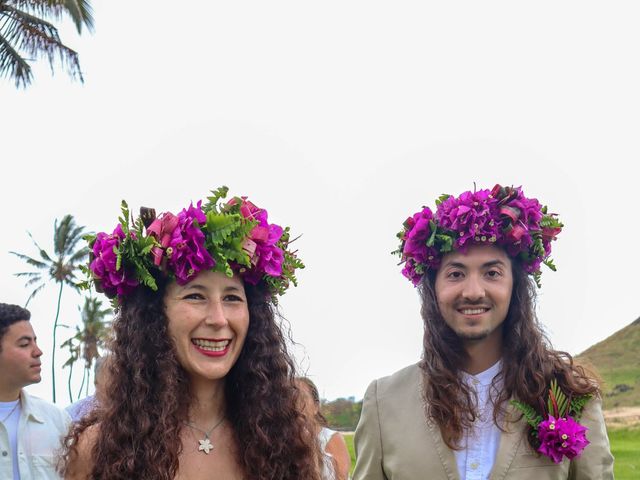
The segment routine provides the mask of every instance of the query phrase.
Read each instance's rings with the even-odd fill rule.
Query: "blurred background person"
[[[79,400],[64,408],[71,417],[73,422],[77,422],[94,409],[98,405],[104,403],[106,376],[108,368],[104,368],[108,356],[104,356],[96,358],[94,365],[94,379],[95,393]]]
[[[328,422],[321,412],[320,407],[320,398],[318,390],[313,381],[305,377],[299,377],[297,383],[301,391],[301,397],[304,402],[302,408],[305,415],[313,423],[323,455],[323,468],[322,470],[323,480],[348,480],[351,466],[351,460],[344,437],[337,431],[328,428]]]

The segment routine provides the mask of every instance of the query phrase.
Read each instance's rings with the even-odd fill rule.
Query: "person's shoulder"
[[[417,385],[421,383],[422,374],[418,364],[416,363],[403,368],[388,376],[377,379],[377,387],[378,395],[383,395],[387,392],[392,392],[396,393],[406,390],[415,390]]]
[[[59,427],[61,430],[66,431],[71,420],[69,414],[63,409],[52,403],[37,396],[35,396],[23,391],[22,393],[24,401],[28,409],[35,417],[44,422],[51,422]]]

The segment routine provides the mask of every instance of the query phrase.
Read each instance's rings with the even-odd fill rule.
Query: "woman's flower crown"
[[[565,455],[570,460],[580,455],[589,442],[586,437],[587,428],[578,423],[585,404],[591,399],[592,395],[588,394],[575,397],[567,397],[557,385],[557,381],[553,379],[549,387],[546,407],[542,399],[540,399],[540,414],[531,406],[515,400],[511,400],[511,404],[521,411],[530,427],[530,433],[534,438],[537,445],[537,452],[549,457],[554,463],[560,463]]]
[[[526,198],[520,188],[496,186],[491,190],[467,191],[456,197],[444,193],[436,202],[437,208],[435,214],[426,206],[404,222],[402,231],[397,235],[401,242],[399,249],[392,253],[400,255],[403,275],[417,285],[426,271],[438,268],[443,255],[455,249],[463,251],[471,244],[495,244],[501,246],[511,257],[519,260],[527,272],[533,275],[536,282],[540,287],[540,267],[542,263],[555,271],[555,266],[550,258],[551,244],[563,227],[556,215],[547,213],[547,207],[540,204],[537,199]]]
[[[102,292],[110,298],[126,296],[141,285],[157,291],[157,274],[169,276],[182,286],[202,271],[209,270],[221,272],[229,276],[239,274],[245,282],[255,285],[262,281],[266,283],[273,297],[283,294],[291,283],[296,284],[295,270],[305,266],[289,248],[290,242],[289,228],[268,223],[268,213],[243,197],[235,197],[225,203],[220,201],[229,193],[226,186],[211,192],[204,207],[201,200],[175,215],[167,211],[156,217],[154,209],[142,208],[140,217],[134,220],[125,201],[122,202],[122,217],[112,234],[103,232],[85,237],[91,248],[90,264],[85,270],[91,279],[82,285],[87,289],[92,281],[97,291]]]

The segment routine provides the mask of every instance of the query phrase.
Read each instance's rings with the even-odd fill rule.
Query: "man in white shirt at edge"
[[[59,479],[60,475],[55,471],[62,439],[66,434],[70,424],[70,418],[67,413],[53,405],[24,391],[24,387],[41,381],[41,351],[37,346],[36,337],[30,322],[30,311],[16,305],[0,303],[0,478],[18,480],[40,480]]]

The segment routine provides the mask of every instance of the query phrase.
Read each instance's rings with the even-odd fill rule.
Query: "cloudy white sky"
[[[344,396],[362,397],[368,382],[420,359],[422,329],[417,295],[389,253],[397,247],[395,235],[406,217],[441,194],[502,184],[519,186],[558,213],[566,226],[552,252],[559,272],[544,272],[538,312],[555,347],[577,354],[640,316],[637,275],[640,270],[637,179],[640,121],[639,13],[638,2],[498,2],[262,1],[176,3],[149,1],[94,0],[96,33],[80,37],[65,27],[63,38],[79,52],[86,83],[73,83],[59,70],[52,78],[46,64],[38,64],[33,86],[19,91],[7,80],[0,81],[0,157],[2,164],[0,259],[2,302],[25,303],[28,292],[13,274],[25,268],[8,250],[37,255],[26,231],[51,250],[54,220],[70,213],[92,232],[114,228],[122,198],[135,210],[142,205],[175,212],[223,184],[269,210],[270,219],[303,235],[297,245],[307,268],[299,274],[300,286],[284,296],[281,310],[290,323],[298,360],[328,399]],[[52,284],[29,305],[47,364],[51,357],[51,326],[55,313],[56,289]],[[68,290],[63,293],[62,323],[76,325],[80,297]],[[51,373],[45,368],[43,381],[29,390],[50,399]],[[58,393],[64,405],[66,371],[60,375]],[[62,341],[71,331],[62,329]]]

